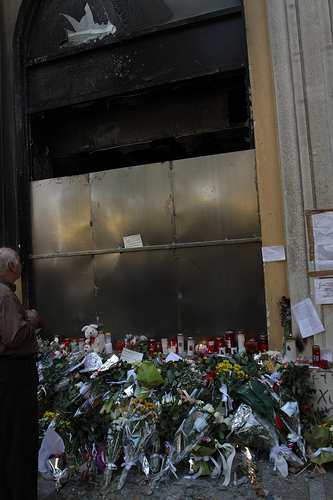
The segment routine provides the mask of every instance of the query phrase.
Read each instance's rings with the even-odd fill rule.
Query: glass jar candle
[[[85,339],[84,338],[80,338],[79,341],[79,350],[82,351],[84,350],[85,343]]]
[[[116,345],[117,349],[118,352],[122,352],[123,348],[123,343],[122,341],[118,341]]]
[[[224,346],[224,342],[222,337],[217,337],[216,340],[216,345],[217,353],[220,353],[220,347],[223,347]]]
[[[268,350],[268,337],[266,333],[263,333],[259,335],[258,347],[260,352],[267,352]]]
[[[105,348],[105,336],[103,331],[100,331],[98,334],[98,343],[100,348],[100,352],[102,352]]]
[[[164,354],[168,354],[168,340],[167,338],[163,338],[161,339],[162,349],[162,353]]]
[[[227,331],[225,334],[225,342],[226,352],[227,354],[231,354],[231,347],[234,347],[235,340],[234,333],[233,331]]]
[[[188,337],[187,342],[187,355],[189,356],[193,356],[194,354],[194,350],[195,346],[194,345],[194,341],[193,337]]]
[[[179,333],[177,336],[177,340],[178,354],[180,354],[184,353],[184,337],[182,333]]]
[[[237,333],[237,334],[238,352],[240,353],[245,352],[245,330],[239,330]]]
[[[172,338],[170,341],[170,352],[177,353],[177,338]]]
[[[70,338],[66,338],[63,340],[64,348],[67,352],[69,352],[71,351],[71,343]]]
[[[318,345],[313,345],[312,348],[312,365],[315,366],[320,366],[320,346]]]
[[[255,338],[251,338],[251,339],[245,341],[245,345],[246,353],[254,355],[253,354],[259,353],[258,352],[258,342]]]
[[[296,362],[296,346],[295,337],[291,336],[288,336],[286,339],[286,357],[288,361]]]
[[[148,351],[149,355],[153,355],[155,352],[155,347],[156,343],[155,339],[149,339]]]
[[[215,351],[215,338],[209,338],[208,341],[208,353],[214,353]]]

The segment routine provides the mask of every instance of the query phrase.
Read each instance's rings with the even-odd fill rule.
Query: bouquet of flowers
[[[138,352],[145,353],[147,350],[148,346],[147,342],[148,340],[146,336],[142,335],[141,336],[137,335],[130,334],[126,334],[124,343],[124,347]]]
[[[106,466],[104,474],[104,485],[107,486],[109,485],[112,479],[113,470],[117,470],[116,462],[117,462],[121,454],[123,446],[123,441],[125,426],[128,425],[128,421],[125,417],[120,417],[116,420],[112,421],[109,429],[108,430],[107,442],[106,451]]]
[[[138,399],[134,399],[131,404],[127,423],[124,428],[124,435],[123,444],[125,452],[124,461],[122,465],[124,468],[120,476],[117,488],[120,490],[123,486],[128,473],[131,467],[141,460],[144,455],[145,449],[147,448],[156,428],[156,424],[158,419],[158,415],[156,406],[146,400]]]
[[[224,420],[220,412],[214,408],[211,404],[205,404],[201,401],[196,401],[189,413],[176,432],[172,445],[167,443],[167,448],[168,452],[164,458],[161,470],[154,479],[152,483],[152,487],[157,487],[159,482],[167,475],[171,472],[177,477],[175,466],[187,457],[204,436],[210,433],[215,424],[223,423]]]

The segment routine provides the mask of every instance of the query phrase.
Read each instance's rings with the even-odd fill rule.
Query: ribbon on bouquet
[[[222,471],[221,467],[215,459],[212,456],[196,457],[193,458],[197,461],[202,460],[207,461],[211,460],[215,466],[214,470],[210,476],[211,478],[215,478],[220,476],[222,472],[225,477],[223,484],[223,486],[228,486],[230,482],[231,472],[233,460],[235,455],[236,451],[233,445],[226,443],[222,445],[217,441],[215,441],[215,445],[216,449],[220,456],[222,463]],[[201,475],[202,471],[202,466],[200,463],[200,467],[198,472],[191,476],[185,476],[186,479],[195,479]],[[229,453],[227,460],[224,455],[220,450],[224,450]]]
[[[327,452],[333,455],[333,448],[331,447],[324,447],[322,448],[318,448],[315,452],[307,456],[311,459],[316,457],[322,452]]]
[[[129,452],[129,448],[127,445],[125,448],[124,462],[121,465],[121,467],[125,467],[128,472],[130,470],[132,466],[135,466],[137,461],[130,460]]]
[[[216,446],[220,454],[222,460],[223,468],[223,473],[225,477],[224,481],[222,485],[223,486],[228,486],[230,482],[231,472],[232,465],[234,457],[236,453],[235,447],[229,443],[225,443],[222,445],[218,442],[216,442]],[[224,451],[229,452],[229,455],[227,459],[225,459],[224,454],[220,452],[221,449],[226,450]]]
[[[170,458],[167,458],[166,463],[166,467],[165,465],[164,469],[162,464],[161,471],[163,473],[167,471],[167,470],[171,470],[172,474],[173,473],[177,480],[179,479],[176,472],[177,470],[176,468],[170,460]]]
[[[188,403],[193,404],[197,401],[196,400],[190,397],[186,390],[183,390],[179,388],[177,388],[177,391],[180,395],[182,403],[183,402],[190,402]]]
[[[226,403],[225,404],[226,416],[228,415],[228,411],[232,410],[232,398],[228,395],[227,388],[226,384],[222,384],[219,390],[222,394],[222,402]]]
[[[202,377],[203,380],[207,380],[209,385],[212,381],[213,381],[217,374],[217,370],[213,371],[214,370],[210,370],[210,373],[205,375],[205,376]]]
[[[214,465],[218,472],[216,475],[211,474],[209,477],[214,478],[218,477],[221,473],[221,468],[217,461],[212,457],[212,456],[209,455],[205,456],[197,456],[193,457],[194,461],[198,461],[203,462],[201,461],[207,462],[210,460],[212,461]],[[198,472],[190,476],[184,476],[185,479],[191,479],[193,480],[201,476],[203,468],[201,462],[200,465]]]

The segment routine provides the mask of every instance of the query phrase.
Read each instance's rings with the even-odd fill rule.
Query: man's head
[[[7,279],[14,283],[21,275],[21,266],[19,258],[17,253],[15,250],[8,248],[0,248],[0,277]]]

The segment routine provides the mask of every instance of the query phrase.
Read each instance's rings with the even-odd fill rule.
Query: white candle
[[[168,354],[169,350],[168,352],[168,339],[166,338],[162,338],[161,341],[162,346],[162,350],[163,354]]]
[[[109,354],[113,353],[113,350],[112,343],[106,343],[105,346],[105,351],[108,355]]]
[[[99,333],[98,336],[98,341],[100,349],[100,352],[102,352],[105,347],[105,337],[104,333]]]

